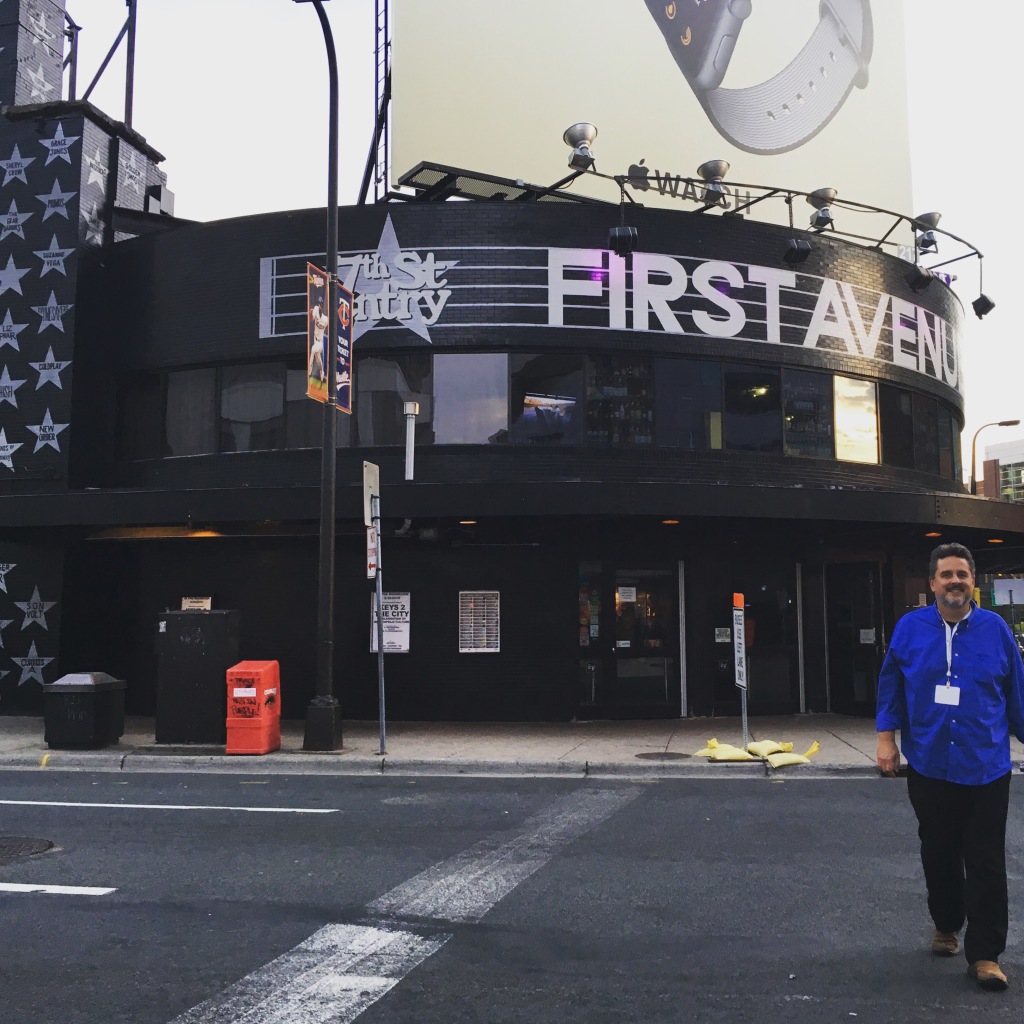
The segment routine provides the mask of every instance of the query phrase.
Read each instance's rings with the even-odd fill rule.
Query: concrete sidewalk
[[[742,747],[742,724],[739,718],[551,723],[388,723],[385,755],[381,756],[378,722],[343,722],[343,746],[335,752],[303,752],[303,721],[282,722],[282,749],[266,755],[227,755],[223,746],[156,744],[154,718],[128,718],[121,742],[96,750],[50,749],[44,741],[43,717],[0,717],[0,768],[167,772],[220,771],[250,774],[425,774],[620,775],[650,777],[695,776],[804,776],[842,773],[876,776],[874,720],[829,714],[748,719],[750,741],[769,739],[793,744],[793,752],[803,754],[817,741],[821,747],[808,763],[773,769],[765,762],[713,762],[693,755],[712,739]],[[1024,747],[1014,741],[1012,752],[1015,764],[1024,759]]]

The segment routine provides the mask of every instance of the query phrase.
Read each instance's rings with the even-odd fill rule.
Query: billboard
[[[561,136],[571,124],[591,121],[599,131],[593,145],[596,170],[607,176],[624,175],[642,183],[633,197],[646,205],[680,205],[679,177],[694,177],[705,160],[726,160],[731,165],[724,181],[786,187],[803,192],[834,187],[840,198],[912,215],[902,0],[759,0],[749,3],[732,0],[619,0],[581,5],[577,0],[518,0],[513,11],[474,0],[393,0],[392,180],[424,160],[549,186],[566,175],[569,152]],[[616,202],[621,196],[615,182],[586,175],[571,184],[571,190]],[[751,206],[748,216],[789,224],[790,208],[781,200]],[[811,208],[792,210],[795,227],[807,227]]]

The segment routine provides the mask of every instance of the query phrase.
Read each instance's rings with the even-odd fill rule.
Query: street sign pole
[[[376,605],[376,621],[379,721],[379,755],[386,755],[384,659],[383,593],[382,574],[382,555],[380,521],[380,497],[374,494],[371,498],[371,512],[376,539],[376,569],[375,573]]]
[[[741,706],[743,737],[743,750],[747,750],[748,742],[747,693],[747,668],[745,634],[744,597],[743,593],[733,593],[733,635],[735,670],[735,683],[741,694]]]

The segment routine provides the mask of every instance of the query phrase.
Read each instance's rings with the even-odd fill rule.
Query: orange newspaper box
[[[280,748],[280,698],[279,663],[275,661],[245,661],[238,663],[227,670],[227,737],[226,754],[265,754]]]

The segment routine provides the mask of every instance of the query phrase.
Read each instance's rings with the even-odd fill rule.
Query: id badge
[[[935,689],[935,703],[943,705],[958,706],[960,698],[960,687],[943,684],[938,684]]]

